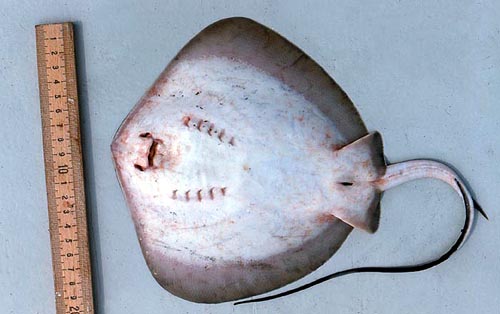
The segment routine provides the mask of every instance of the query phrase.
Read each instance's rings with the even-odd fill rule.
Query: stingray
[[[111,147],[118,178],[131,214],[146,263],[157,282],[172,294],[194,302],[215,303],[242,299],[277,289],[312,272],[332,256],[355,227],[373,234],[379,225],[381,195],[385,190],[408,181],[423,178],[434,178],[446,182],[462,197],[466,212],[465,224],[455,244],[436,260],[419,265],[396,267],[362,267],[339,272],[283,293],[239,303],[267,300],[299,291],[334,277],[358,272],[407,272],[424,270],[444,261],[463,244],[471,231],[476,204],[463,181],[454,170],[440,162],[429,160],[412,160],[388,165],[384,157],[381,135],[377,132],[368,132],[351,100],[325,71],[301,50],[278,34],[260,24],[246,18],[231,18],[216,22],[199,33],[176,56],[125,119],[115,136]]]

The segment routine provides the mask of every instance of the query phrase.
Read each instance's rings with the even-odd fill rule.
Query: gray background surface
[[[129,1],[47,1],[3,0],[0,4],[0,272],[0,313],[54,313],[53,288],[44,177],[35,51],[35,24],[68,20],[77,22],[76,34],[81,97],[81,108],[91,223],[97,313],[462,313],[500,313],[500,229],[498,223],[500,180],[500,22],[500,4],[493,1],[414,1]],[[363,274],[344,277],[292,296],[272,302],[245,306],[194,304],[172,296],[158,286],[145,265],[111,162],[109,146],[114,133],[125,116],[180,48],[193,36],[210,23],[228,16],[245,16],[263,23],[295,43],[326,69],[352,98],[370,130],[379,130],[384,137],[386,154],[391,162],[420,157],[430,157],[449,162],[462,172],[490,217],[490,221],[478,220],[473,235],[463,248],[445,264],[423,273],[400,275]],[[379,231],[374,236],[355,230],[336,255],[318,270],[292,286],[307,282],[333,271],[361,265],[395,265],[426,261],[448,248],[460,230],[464,215],[460,199],[443,183],[428,180],[410,183],[387,192],[382,200],[382,219]]]

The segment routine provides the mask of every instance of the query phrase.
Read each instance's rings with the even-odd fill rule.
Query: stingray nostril
[[[144,132],[146,133],[141,133],[139,136],[143,138],[147,138],[151,137],[151,133],[149,132]]]
[[[139,170],[142,171],[144,171],[144,167],[138,164],[134,164],[134,167]]]
[[[341,185],[346,186],[351,186],[354,184],[351,182],[340,182]]]

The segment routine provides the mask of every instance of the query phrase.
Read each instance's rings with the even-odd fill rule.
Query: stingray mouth
[[[140,138],[146,140],[145,146],[141,145],[139,149],[139,156],[138,160],[134,164],[134,168],[140,171],[145,171],[149,169],[154,169],[160,166],[156,157],[158,155],[158,151],[159,147],[164,142],[160,139],[156,138],[149,132],[144,132],[139,135]]]
[[[175,136],[170,134],[154,135],[150,132],[144,132],[137,135],[136,141],[133,142],[132,147],[128,148],[135,152],[135,158],[131,161],[135,169],[140,172],[146,172],[150,170],[162,169],[171,170],[177,165],[179,164],[181,157],[181,148]]]

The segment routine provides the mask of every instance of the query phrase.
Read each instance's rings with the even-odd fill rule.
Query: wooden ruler
[[[80,132],[74,48],[73,28],[71,23],[36,25],[36,42],[43,140],[50,234],[55,287],[56,313],[61,314],[94,313],[88,240]]]

